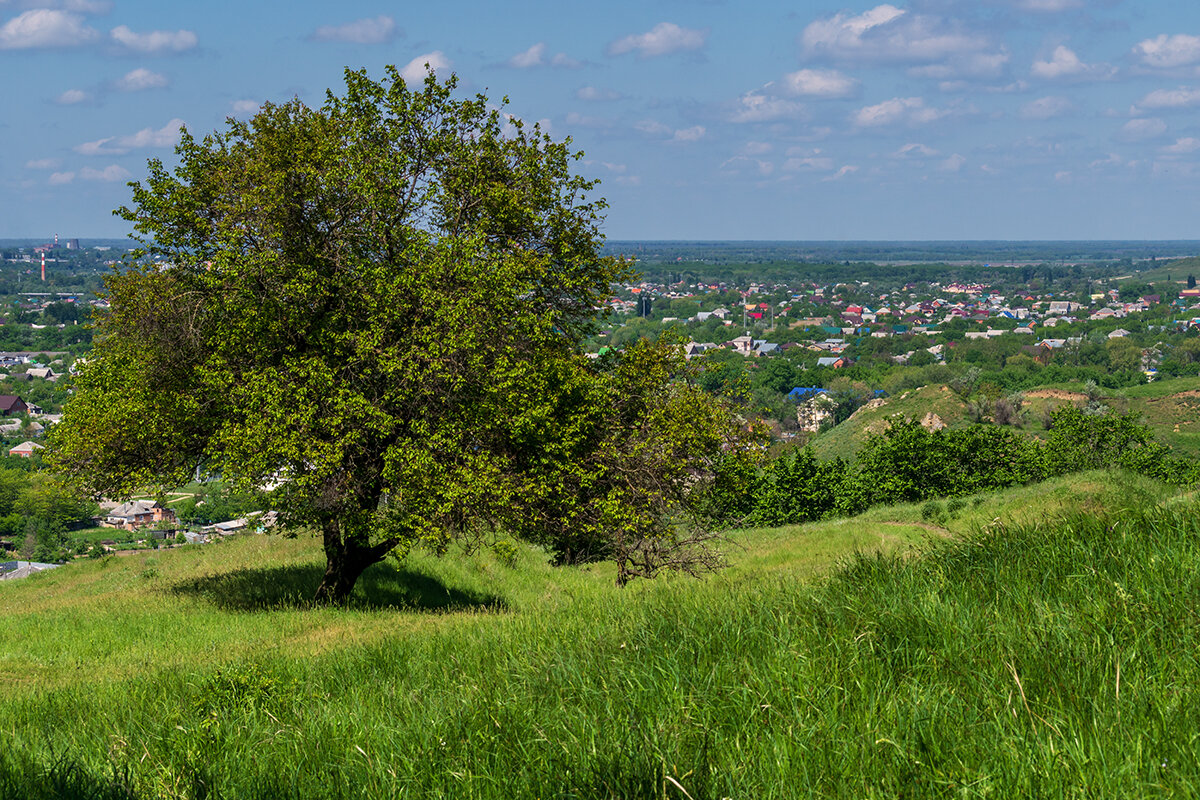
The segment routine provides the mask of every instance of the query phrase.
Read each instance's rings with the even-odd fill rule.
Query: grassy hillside
[[[314,540],[249,537],[216,545],[79,563],[0,588],[0,724],[10,745],[0,750],[0,797],[575,797],[1018,796],[1039,795],[1188,796],[1200,786],[1191,740],[1200,725],[1195,600],[1200,591],[1200,516],[1192,499],[1128,475],[1090,474],[969,501],[932,524],[921,506],[876,509],[864,518],[736,534],[730,544],[731,569],[705,582],[678,577],[616,590],[609,568],[551,570],[534,550],[520,550],[511,566],[486,553],[440,559],[422,555],[371,570],[351,610],[313,609],[303,599],[318,579],[320,552]],[[1077,508],[1100,514],[1054,524]]]
[[[966,404],[945,385],[931,385],[903,392],[894,397],[885,398],[880,404],[864,406],[842,423],[816,437],[813,441],[814,450],[821,459],[839,457],[850,460],[869,436],[886,430],[890,419],[922,419],[927,413],[934,413],[949,427],[962,427],[970,423],[966,418]]]
[[[1135,412],[1152,430],[1156,439],[1173,448],[1182,456],[1200,459],[1200,377],[1180,377],[1118,390],[1103,390],[1102,403],[1119,413]],[[945,386],[932,385],[902,393],[874,407],[864,407],[843,423],[815,438],[812,445],[821,458],[852,458],[869,436],[886,429],[890,418],[922,419],[929,412],[937,414],[949,428],[959,428],[970,424],[965,404]],[[1049,410],[1061,404],[1081,404],[1086,402],[1082,384],[1062,384],[1027,390],[1022,415],[1025,421],[1022,429],[1031,435],[1039,435],[1043,430],[1042,419]]]

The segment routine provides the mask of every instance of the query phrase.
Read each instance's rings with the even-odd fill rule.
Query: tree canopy
[[[696,387],[674,347],[641,345],[622,356],[590,362],[580,343],[629,264],[601,255],[603,200],[592,196],[595,185],[571,172],[577,152],[493,108],[485,96],[456,99],[454,78],[411,87],[391,67],[381,82],[347,69],[345,90],[314,110],[297,101],[265,105],[254,117],[199,139],[184,132],[173,171],[151,159],[147,180],[132,183],[133,203],[117,212],[134,225],[141,248],[107,280],[108,313],[96,322],[96,345],[53,440],[52,463],[93,491],[122,497],[147,486],[179,486],[204,463],[243,490],[268,488],[285,524],[315,527],[322,534],[328,566],[317,599],[343,600],[367,565],[423,540],[441,548],[452,535],[500,531],[544,543],[561,562],[614,558],[622,581],[672,566],[695,570],[714,563],[696,527],[684,526],[721,450],[735,446],[743,433],[726,408]]]

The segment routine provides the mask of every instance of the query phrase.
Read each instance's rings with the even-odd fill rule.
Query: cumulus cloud
[[[1060,116],[1072,110],[1074,106],[1066,97],[1058,96],[1046,96],[1027,103],[1020,109],[1020,116],[1025,119],[1034,120],[1043,120]]]
[[[748,156],[756,156],[765,155],[772,152],[774,147],[771,143],[759,141],[749,141],[742,147],[742,153]]]
[[[731,122],[742,123],[771,122],[783,119],[793,119],[803,116],[805,108],[802,103],[771,96],[759,90],[743,94],[738,100],[729,118]]]
[[[672,133],[672,129],[668,126],[660,122],[652,120],[642,120],[634,124],[635,129],[643,133],[650,135],[664,135]]]
[[[528,68],[542,65],[544,62],[543,57],[546,50],[546,45],[543,41],[533,45],[528,49],[511,57],[507,62],[508,66],[516,68]]]
[[[1180,34],[1172,35],[1162,34],[1154,38],[1142,41],[1133,48],[1134,55],[1139,58],[1144,65],[1152,68],[1169,69],[1200,63],[1200,36]]]
[[[916,125],[929,123],[945,116],[949,112],[927,106],[921,97],[909,97],[907,98],[895,98],[860,109],[852,115],[852,120],[857,127],[877,127],[898,124]]]
[[[1138,114],[1140,109],[1163,109],[1186,108],[1200,105],[1200,89],[1189,87],[1179,87],[1175,89],[1161,89],[1152,91],[1135,104],[1133,111]]]
[[[259,101],[248,99],[241,99],[233,102],[232,107],[233,112],[238,114],[253,113],[257,111],[261,105]]]
[[[85,44],[100,36],[97,31],[87,26],[79,15],[55,9],[41,9],[28,10],[0,26],[0,49],[64,48]]]
[[[688,128],[674,131],[672,138],[673,142],[693,142],[703,138],[706,132],[706,127],[699,125]]]
[[[56,169],[61,163],[59,159],[55,158],[46,158],[42,159],[30,160],[24,166],[29,169]]]
[[[418,56],[412,60],[400,70],[401,77],[408,83],[421,83],[429,73],[447,72],[451,69],[452,63],[441,50]]]
[[[565,68],[577,68],[582,64],[563,53],[557,53],[548,60],[545,57],[547,46],[543,41],[533,45],[528,49],[511,57],[506,63],[508,67],[524,69],[547,65]]]
[[[892,156],[899,158],[932,157],[938,155],[937,151],[923,144],[917,143],[908,143],[898,149]]]
[[[143,68],[139,68],[131,71],[115,82],[115,86],[119,91],[131,92],[166,87],[169,82],[166,76]]]
[[[834,160],[819,149],[808,151],[797,149],[791,149],[781,169],[788,172],[807,171],[831,171],[834,167]]]
[[[988,38],[964,29],[957,24],[936,16],[913,13],[884,3],[857,16],[840,12],[829,18],[812,22],[801,33],[800,42],[805,54],[855,62],[871,62],[886,61],[920,63],[935,62],[957,54],[976,53],[991,50]]]
[[[1129,142],[1155,138],[1166,132],[1167,126],[1163,120],[1158,118],[1141,118],[1131,120],[1124,124],[1117,135],[1118,139]]]
[[[951,56],[943,63],[912,67],[908,70],[908,74],[914,77],[946,81],[967,78],[988,79],[1002,76],[1010,60],[1010,55],[1004,47],[992,52],[980,52],[962,53]]]
[[[602,88],[590,86],[585,86],[576,91],[575,96],[577,99],[587,101],[613,101],[621,98],[620,93],[608,88]]]
[[[1083,62],[1074,51],[1064,45],[1058,45],[1047,60],[1035,60],[1031,67],[1031,74],[1037,77],[1050,80],[1065,79],[1081,79],[1110,77],[1115,70],[1105,65],[1090,65]]]
[[[152,31],[145,33],[136,33],[126,26],[122,25],[111,30],[111,38],[119,44],[129,50],[147,54],[166,52],[181,52],[194,48],[197,44],[196,34],[188,30],[168,31]]]
[[[859,167],[855,165],[843,165],[833,174],[822,179],[822,181],[832,181],[839,180],[860,170]]]
[[[1200,138],[1190,137],[1178,138],[1175,143],[1161,147],[1160,152],[1171,155],[1182,155],[1200,151]]]
[[[850,97],[858,92],[860,82],[836,70],[812,69],[804,69],[785,75],[781,82],[782,90],[791,95],[830,98]]]
[[[131,177],[131,173],[127,170],[117,165],[111,165],[100,170],[89,167],[84,167],[79,173],[79,178],[83,180],[88,180],[104,182],[117,182],[127,180]]]
[[[48,183],[51,185],[63,185],[71,183],[75,177],[75,173],[69,171],[67,172],[53,172],[48,178]]]
[[[364,45],[387,43],[399,35],[399,30],[393,18],[387,15],[380,15],[376,17],[361,19],[339,25],[328,25],[319,27],[311,36],[312,40],[349,43]]]
[[[645,58],[701,49],[705,44],[708,34],[707,30],[690,29],[668,22],[663,22],[656,25],[648,32],[641,34],[631,34],[610,43],[606,51],[609,55],[616,56],[636,51],[640,57]]]
[[[667,139],[672,142],[681,143],[694,142],[704,137],[707,129],[701,125],[676,130],[665,124],[655,120],[643,120],[635,123],[634,128],[638,131],[647,135]]]
[[[89,95],[81,89],[67,89],[55,98],[56,103],[62,105],[71,105],[83,102],[89,99]]]
[[[180,129],[186,124],[180,119],[175,118],[159,129],[146,128],[130,135],[119,137],[108,137],[76,146],[74,150],[83,155],[122,155],[134,149],[171,147],[178,142]]]
[[[960,154],[955,153],[940,162],[937,167],[939,171],[954,172],[958,172],[965,164],[967,159]]]

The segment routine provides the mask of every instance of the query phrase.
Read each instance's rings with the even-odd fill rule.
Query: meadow
[[[347,608],[315,608],[307,600],[322,571],[320,545],[308,537],[247,536],[207,545],[81,561],[0,588],[0,779],[2,797],[348,797],[567,798],[1193,796],[1200,788],[1198,677],[1200,515],[1192,495],[1125,473],[1092,472],[940,506],[934,520],[923,505],[876,508],[857,518],[732,533],[726,545],[729,568],[704,580],[676,576],[617,589],[609,566],[555,569],[538,550],[514,545],[437,557],[421,552],[371,568]]]

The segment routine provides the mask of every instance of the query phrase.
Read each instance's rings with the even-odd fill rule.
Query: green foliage
[[[787,451],[769,465],[758,487],[753,519],[757,524],[768,525],[792,524],[821,519],[834,512],[846,472],[846,465],[842,460],[818,461],[811,448]]]

